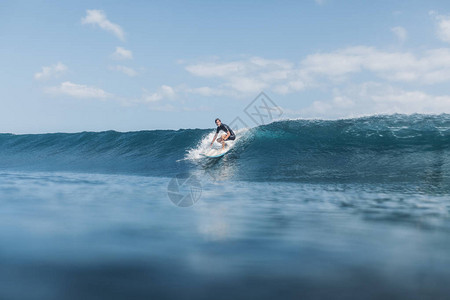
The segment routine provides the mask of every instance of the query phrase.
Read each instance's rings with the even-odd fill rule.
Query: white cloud
[[[174,88],[171,87],[167,85],[163,85],[155,92],[150,94],[146,91],[145,90],[146,93],[143,97],[143,102],[155,102],[168,98],[174,98],[176,94]]]
[[[109,69],[112,70],[121,72],[127,75],[128,76],[133,77],[138,75],[138,72],[136,71],[132,68],[120,65],[115,65],[117,66],[110,66]]]
[[[208,93],[207,89],[200,88],[198,89],[191,89],[184,85],[174,87],[167,85],[162,85],[152,92],[145,89],[144,88],[140,97],[129,97],[113,96],[113,100],[117,101],[122,105],[127,107],[138,106],[143,107],[151,111],[169,112],[182,111],[211,111],[210,107],[204,105],[200,105],[195,101],[189,102],[188,106],[184,97],[179,97],[179,94],[187,95],[188,94],[200,94],[204,92]]]
[[[206,85],[198,88],[185,88],[179,91],[208,97],[223,96],[248,99],[248,96],[263,90],[281,94],[286,94],[311,89],[319,90],[323,93],[332,93],[331,97],[319,99],[297,113],[304,117],[346,117],[376,114],[407,113],[437,113],[450,112],[450,95],[432,95],[420,90],[420,86],[433,85],[450,81],[450,48],[431,49],[418,53],[407,51],[388,51],[366,46],[355,46],[328,52],[310,54],[297,63],[281,60],[266,59],[258,57],[229,61],[215,60],[186,65],[185,68],[190,74],[217,82],[215,86]],[[372,82],[356,85],[353,82],[361,82],[362,78]],[[398,87],[399,82],[403,88]]]
[[[450,16],[446,15],[440,15],[436,12],[434,11],[430,11],[429,14],[434,20],[436,22],[437,28],[437,34],[438,38],[445,42],[450,42]]]
[[[426,51],[422,57],[418,57],[411,53],[407,52],[389,52],[381,51],[371,47],[352,47],[330,53],[309,55],[302,63],[303,70],[309,78],[319,75],[326,76],[331,79],[367,71],[374,75],[389,81],[406,82],[418,82],[422,84],[433,84],[450,80],[450,49],[445,48],[441,49],[435,49]]]
[[[400,43],[404,43],[406,41],[407,37],[407,33],[406,29],[400,26],[395,27],[391,28],[391,30],[397,38],[398,39]]]
[[[132,59],[133,57],[132,51],[125,49],[122,47],[116,47],[116,49],[114,53],[110,56],[114,59],[121,60]]]
[[[253,78],[245,76],[243,77],[237,77],[231,78],[228,84],[231,88],[238,92],[245,93],[254,93],[260,91],[261,91],[267,87],[268,87],[268,84],[259,78]]]
[[[192,88],[185,88],[183,91],[187,93],[200,95],[201,96],[222,96],[227,94],[227,91],[223,89],[213,88],[206,86],[202,86],[204,87]]]
[[[351,47],[333,52],[315,54],[307,56],[302,62],[302,69],[310,76],[314,75],[339,76],[360,72],[366,70],[380,74],[384,72],[390,73],[393,71],[406,70],[418,64],[417,59],[411,53],[391,52],[380,51],[371,47],[359,46],[357,47]]]
[[[228,94],[239,95],[257,93],[263,89],[271,87],[273,84],[282,82],[289,78],[289,73],[294,71],[293,64],[283,60],[273,60],[256,57],[251,57],[245,60],[240,60],[228,62],[220,62],[216,61],[210,62],[202,62],[188,65],[184,68],[192,75],[207,78],[217,78],[223,81],[219,87],[213,88],[203,89],[202,92],[212,95],[223,94],[224,90],[228,89]]]
[[[188,65],[186,68],[187,71],[194,75],[202,77],[225,77],[241,72],[245,69],[243,62],[218,63],[217,63],[201,63],[192,65]]]
[[[307,108],[297,112],[303,116],[314,117],[336,117],[334,118],[378,114],[385,114],[402,113],[406,114],[417,113],[431,114],[435,113],[450,112],[450,96],[438,96],[430,95],[424,92],[415,90],[409,91],[386,84],[371,82],[367,82],[360,85],[353,86],[343,89],[335,89],[332,97],[328,100],[315,101]]]
[[[450,81],[450,48],[431,49],[418,55],[410,52],[392,51],[384,51],[373,47],[361,46],[354,46],[329,52],[310,54],[298,63],[281,60],[266,59],[257,57],[231,61],[223,61],[217,60],[185,65],[185,69],[192,75],[216,81],[216,87],[191,88],[188,92],[202,94],[206,96],[222,95],[245,98],[262,90],[270,91],[280,94],[286,94],[301,91],[306,89],[345,85],[352,81],[356,76],[363,76],[381,79],[385,82],[426,85],[431,85]]]
[[[81,21],[82,24],[91,24],[95,26],[96,25],[103,29],[112,33],[121,40],[124,41],[125,37],[125,34],[122,28],[117,24],[110,22],[107,18],[104,12],[100,10],[86,10],[86,15]]]
[[[302,62],[302,68],[306,73],[311,74],[320,74],[330,76],[338,76],[361,71],[361,55],[359,54],[360,50],[355,51],[349,50],[330,53],[325,53],[308,55]]]
[[[64,73],[68,70],[67,66],[66,66],[60,62],[57,62],[59,63],[50,66],[46,66],[42,67],[42,71],[34,74],[34,78],[37,80],[44,80],[48,79],[52,77],[58,77]]]
[[[49,87],[44,90],[48,93],[58,95],[66,95],[78,98],[88,98],[105,99],[113,96],[109,93],[108,93],[101,89],[94,87],[90,87],[86,85],[77,84],[67,81],[60,84],[59,86]]]
[[[175,88],[167,85],[162,85],[154,92],[149,92],[148,90],[144,89],[141,97],[135,98],[116,98],[125,106],[142,105],[146,105],[149,110],[156,111],[166,111],[164,112],[182,111],[192,109],[192,107],[186,107],[182,106],[182,101],[174,102],[176,101],[172,101],[177,98],[177,93],[180,88],[179,87]],[[192,110],[198,110],[202,108],[200,107]],[[169,101],[162,101],[164,100],[171,100]]]

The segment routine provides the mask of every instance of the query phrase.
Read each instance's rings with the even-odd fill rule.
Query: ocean
[[[214,129],[155,130],[132,132],[115,131],[41,134],[0,134],[0,299],[426,299],[447,299],[450,291],[450,115],[385,115],[337,120],[285,120],[238,131],[231,151],[220,159],[209,159],[202,156],[214,134]]]

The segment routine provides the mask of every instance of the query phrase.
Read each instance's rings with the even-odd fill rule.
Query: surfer
[[[211,143],[211,148],[213,144],[220,131],[221,130],[226,133],[217,139],[217,143],[218,142],[222,144],[222,149],[226,148],[225,147],[225,141],[230,140],[235,140],[236,137],[234,133],[231,128],[227,125],[222,123],[220,119],[216,117],[215,121],[217,128],[216,133]]]

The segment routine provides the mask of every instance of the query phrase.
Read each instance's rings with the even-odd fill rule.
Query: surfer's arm
[[[217,137],[218,133],[216,133],[213,138],[211,143],[211,147]]]
[[[227,134],[225,138],[224,137],[224,141],[225,139],[226,141],[231,134],[230,131],[227,131]]]

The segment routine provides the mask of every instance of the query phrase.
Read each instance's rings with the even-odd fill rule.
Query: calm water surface
[[[202,187],[198,203],[189,207],[177,207],[169,199],[167,189],[171,178],[162,177],[46,172],[5,172],[0,173],[0,299],[117,299],[121,298],[236,299],[304,299],[382,299],[398,297],[409,299],[445,299],[450,293],[450,201],[447,192],[429,182],[424,184],[348,184],[261,182],[217,180],[205,174],[195,174]],[[190,192],[187,187],[179,193]]]

